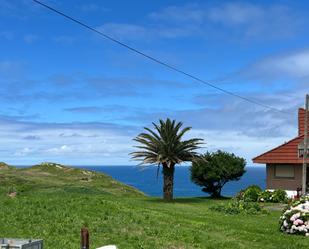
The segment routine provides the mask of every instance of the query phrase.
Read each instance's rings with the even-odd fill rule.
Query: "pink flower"
[[[304,223],[301,219],[297,219],[293,222],[294,223],[292,224],[297,226],[298,225],[302,225]]]

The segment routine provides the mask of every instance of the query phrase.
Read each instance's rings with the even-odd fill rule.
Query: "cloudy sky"
[[[205,146],[201,151],[221,149],[235,153],[246,158],[251,166],[251,158],[296,136],[297,132],[297,108],[303,106],[304,97],[309,85],[309,36],[308,32],[309,18],[305,11],[309,6],[307,1],[187,1],[177,0],[145,1],[46,0],[42,1],[137,49],[227,90],[282,110],[287,113],[282,113],[260,107],[223,93],[162,67],[46,10],[29,0],[0,0],[0,102],[0,160],[13,164],[25,165],[48,161],[79,165],[118,165],[135,164],[128,154],[132,151],[133,139],[142,129],[161,118],[174,118],[193,128],[189,136],[205,138]]]

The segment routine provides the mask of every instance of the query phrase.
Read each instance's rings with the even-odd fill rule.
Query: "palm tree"
[[[153,131],[149,128],[145,127],[146,132],[138,135],[134,140],[141,145],[135,146],[138,150],[138,151],[131,153],[133,159],[142,161],[141,164],[155,164],[159,166],[162,165],[163,169],[163,196],[164,200],[173,200],[174,173],[175,169],[175,165],[183,162],[190,161],[197,155],[195,151],[198,149],[202,139],[195,138],[186,140],[182,140],[183,135],[191,129],[191,127],[181,128],[184,123],[180,122],[176,123],[176,120],[165,119],[167,121],[159,120],[159,124],[152,123],[155,129]]]

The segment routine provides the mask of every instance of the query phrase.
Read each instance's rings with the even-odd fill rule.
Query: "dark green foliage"
[[[259,196],[262,192],[262,190],[259,186],[255,185],[250,185],[252,186],[247,187],[244,192],[243,198],[245,201],[252,202],[257,202],[259,198]]]
[[[192,161],[196,155],[196,151],[201,143],[202,139],[194,138],[186,140],[183,140],[183,135],[192,128],[188,127],[181,129],[183,123],[181,122],[176,123],[175,120],[166,119],[166,121],[160,120],[158,124],[153,123],[154,129],[155,130],[145,127],[146,132],[138,135],[134,140],[140,144],[135,147],[139,150],[131,153],[133,159],[141,161],[141,164],[154,164],[163,166],[164,185],[163,188],[164,199],[171,200],[173,196],[174,168],[176,164],[188,161]]]
[[[283,203],[287,202],[287,198],[288,199],[286,191],[279,189],[275,190],[272,194],[272,202],[277,203]]]
[[[236,156],[232,153],[230,153],[218,150],[218,151],[212,153],[208,152],[193,161],[191,169],[191,180],[196,184],[202,187],[202,191],[209,193],[213,197],[217,198],[221,196],[221,192],[222,188],[227,182],[232,181],[238,181],[245,172],[245,166],[246,164],[245,159]]]
[[[235,199],[227,203],[221,204],[214,206],[211,207],[211,209],[215,211],[220,212],[227,214],[239,214],[243,213],[247,214],[251,214],[266,213],[266,211],[262,209],[258,203],[254,202],[248,202],[241,200],[237,200]]]
[[[240,190],[235,196],[234,198],[237,200],[244,200],[244,198],[245,190]]]
[[[191,127],[181,128],[183,124],[182,122],[175,123],[177,121],[168,119],[166,121],[160,120],[158,124],[153,123],[154,131],[146,127],[145,126],[146,133],[142,133],[137,136],[134,140],[141,145],[135,146],[139,150],[131,154],[133,159],[142,161],[142,164],[162,164],[164,163],[168,165],[173,164],[178,164],[187,161],[191,161],[196,155],[196,151],[201,143],[202,139],[195,138],[187,140],[183,140],[183,135],[191,129]]]
[[[273,193],[270,191],[266,190],[262,192],[261,192],[259,196],[259,201],[262,202],[272,202],[272,197]]]
[[[285,203],[288,201],[288,197],[286,191],[279,189],[278,189],[274,191],[270,191],[266,190],[260,193],[259,196],[258,200],[261,202],[265,202],[280,203]]]

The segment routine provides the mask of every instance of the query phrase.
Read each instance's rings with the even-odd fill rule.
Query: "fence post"
[[[81,249],[89,249],[89,232],[87,228],[82,228],[81,231]]]

